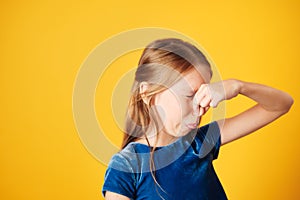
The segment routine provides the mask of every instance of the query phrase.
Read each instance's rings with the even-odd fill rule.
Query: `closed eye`
[[[195,94],[191,95],[185,96],[189,98],[193,98]]]

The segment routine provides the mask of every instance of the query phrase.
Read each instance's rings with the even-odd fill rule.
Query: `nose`
[[[189,119],[191,119],[189,121],[193,123],[195,123],[199,124],[201,117],[202,116],[197,116],[193,114],[193,111],[190,115]]]
[[[198,116],[197,118],[196,116],[195,123],[199,124],[200,122],[201,117]]]

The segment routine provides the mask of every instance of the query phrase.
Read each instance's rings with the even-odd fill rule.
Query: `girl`
[[[102,191],[106,200],[151,199],[187,200],[218,199],[228,199],[213,167],[212,160],[217,159],[220,146],[247,135],[266,125],[282,115],[288,112],[293,102],[292,97],[285,92],[263,85],[234,79],[226,80],[210,84],[209,82],[212,76],[212,71],[209,63],[203,54],[193,45],[180,39],[167,38],[154,41],[146,47],[140,59],[136,73],[126,119],[126,127],[121,151],[112,157],[105,175],[105,180]],[[243,95],[257,102],[255,106],[233,117],[219,120],[198,128],[202,116],[207,112],[210,107],[216,107],[221,101],[232,99],[239,94]]]

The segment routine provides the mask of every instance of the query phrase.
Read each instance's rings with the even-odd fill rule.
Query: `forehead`
[[[205,82],[201,75],[197,70],[193,69],[186,73],[187,74],[182,75],[182,77],[177,83],[173,85],[170,89],[179,90],[184,90],[189,89],[187,90],[197,91],[201,85],[201,84],[205,83]]]

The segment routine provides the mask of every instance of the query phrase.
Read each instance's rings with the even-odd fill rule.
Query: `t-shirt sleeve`
[[[102,193],[105,198],[105,194],[107,190],[108,191],[120,194],[126,196],[131,199],[134,199],[135,186],[134,185],[134,173],[130,172],[131,167],[126,159],[121,155],[117,153],[112,158],[106,171],[104,179],[104,184],[102,188]]]
[[[199,128],[197,132],[197,138],[200,139],[202,143],[200,151],[201,151],[202,155],[206,155],[210,153],[212,153],[212,160],[217,159],[218,157],[219,152],[221,144],[221,136],[219,126],[217,122],[215,121],[212,122]]]

